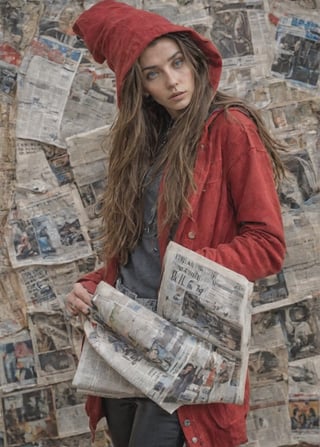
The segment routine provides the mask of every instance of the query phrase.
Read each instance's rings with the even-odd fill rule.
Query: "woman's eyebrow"
[[[177,55],[182,54],[179,50],[167,59],[167,62],[169,62],[174,59]],[[143,71],[150,69],[154,69],[158,67],[157,65],[152,65],[154,66],[149,66],[142,68],[142,72]]]

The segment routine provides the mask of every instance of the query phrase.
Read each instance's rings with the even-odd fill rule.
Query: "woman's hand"
[[[80,283],[75,283],[71,292],[67,295],[66,300],[66,308],[68,312],[72,315],[76,316],[80,313],[87,315],[90,313],[90,309],[92,306],[91,300],[92,296]]]

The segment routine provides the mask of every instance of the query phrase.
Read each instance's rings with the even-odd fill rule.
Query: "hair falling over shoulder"
[[[230,107],[239,107],[249,114],[256,124],[261,138],[272,160],[276,183],[283,176],[284,169],[278,152],[285,148],[272,138],[257,111],[239,98],[232,97],[218,91],[215,95],[209,81],[207,63],[205,57],[196,44],[184,33],[175,33],[166,35],[176,41],[186,59],[192,64],[195,80],[195,93],[190,104],[169,127],[170,117],[164,108],[143,94],[142,78],[139,63],[135,63],[126,78],[121,91],[121,106],[111,130],[111,148],[106,190],[104,195],[102,215],[103,219],[103,228],[102,237],[104,257],[106,262],[115,257],[123,264],[127,262],[129,253],[135,248],[143,229],[143,196],[146,174],[152,164],[155,172],[163,171],[164,179],[161,199],[165,203],[166,215],[163,224],[171,227],[178,222],[183,212],[188,212],[189,207],[188,198],[190,192],[195,190],[193,171],[198,143],[211,108],[222,108],[227,112]],[[157,153],[159,146],[159,136],[166,133],[165,143]]]

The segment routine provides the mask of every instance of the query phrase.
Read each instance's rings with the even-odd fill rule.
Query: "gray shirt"
[[[117,288],[152,310],[156,311],[157,296],[160,283],[161,270],[161,266],[158,243],[157,220],[157,201],[161,176],[159,172],[154,178],[150,180],[150,171],[147,176],[147,185],[144,192],[144,225],[143,232],[137,245],[134,250],[130,253],[128,261],[126,265],[120,267],[119,274],[119,278],[117,282]]]

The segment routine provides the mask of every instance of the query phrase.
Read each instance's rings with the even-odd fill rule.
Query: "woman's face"
[[[150,46],[146,48],[140,57],[140,64],[142,71],[142,80],[145,92],[151,95],[154,100],[165,108],[173,119],[177,117],[190,103],[194,90],[194,75],[190,63],[184,57],[177,43],[173,40],[164,36]]]

